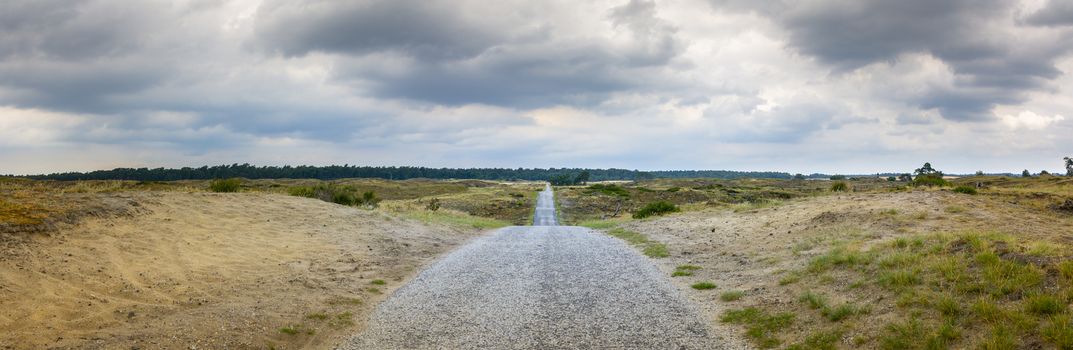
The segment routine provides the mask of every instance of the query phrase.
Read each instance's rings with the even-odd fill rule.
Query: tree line
[[[212,166],[173,168],[121,168],[84,172],[69,172],[22,176],[26,178],[42,180],[122,180],[155,181],[196,180],[231,178],[264,179],[279,179],[284,178],[329,180],[347,178],[376,178],[399,180],[420,178],[437,179],[525,180],[536,181],[579,182],[617,180],[639,180],[655,178],[718,178],[725,179],[748,178],[792,178],[791,174],[782,172],[768,172],[713,170],[642,171],[624,169],[546,168],[441,168],[398,166],[362,166],[350,165],[310,166],[256,166],[248,164],[232,164]]]

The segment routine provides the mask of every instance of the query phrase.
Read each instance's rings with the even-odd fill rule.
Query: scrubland
[[[954,179],[949,187],[918,187],[877,179],[847,180],[843,191],[835,191],[832,181],[770,180],[658,180],[618,184],[614,190],[578,186],[560,191],[564,216],[580,224],[600,229],[633,242],[645,242],[639,249],[655,245],[666,247],[663,256],[652,256],[672,280],[710,315],[712,326],[730,341],[742,341],[759,348],[826,349],[1061,348],[1073,348],[1073,208],[1073,179],[1066,177],[1016,178],[978,176]],[[641,220],[630,218],[630,212],[656,200],[676,203],[683,211]]]
[[[117,181],[58,182],[0,179],[0,340],[0,348],[28,349],[49,348],[107,349],[122,348],[211,348],[252,349],[327,348],[362,329],[368,312],[427,263],[487,229],[527,221],[531,216],[536,185],[478,181],[384,180],[235,180],[237,187],[208,181],[151,182]],[[297,188],[330,186],[343,193],[374,193],[377,202],[346,206],[290,194]]]

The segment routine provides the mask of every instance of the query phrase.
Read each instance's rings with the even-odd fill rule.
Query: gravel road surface
[[[546,185],[545,189],[539,193],[534,216],[534,226],[553,226],[558,225],[556,217],[556,212],[554,202],[554,195],[550,185]]]
[[[450,254],[424,271],[377,307],[366,330],[339,347],[343,349],[703,349],[720,348],[709,339],[709,329],[695,310],[655,266],[621,241],[582,227],[552,226],[505,227],[490,235],[478,239]],[[540,198],[550,197],[549,189]],[[550,213],[554,224],[554,206]]]

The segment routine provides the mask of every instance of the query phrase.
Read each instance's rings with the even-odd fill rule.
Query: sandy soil
[[[112,200],[119,199],[138,209],[130,216],[89,218],[48,235],[8,242],[0,247],[0,342],[0,348],[15,349],[69,348],[104,349],[326,348],[363,328],[368,311],[432,259],[480,233],[475,230],[432,227],[382,214],[298,197],[252,193],[228,194],[159,192],[102,194]],[[387,281],[382,285],[371,283],[377,279]]]
[[[836,195],[794,200],[780,206],[740,212],[729,210],[711,210],[684,213],[650,220],[628,222],[623,228],[643,233],[652,239],[667,244],[672,255],[665,259],[654,259],[669,276],[678,265],[687,264],[702,266],[693,276],[672,278],[678,287],[711,316],[713,328],[735,341],[741,341],[742,330],[738,326],[723,324],[717,320],[725,310],[750,305],[783,305],[795,303],[800,292],[795,285],[779,286],[779,280],[789,271],[803,268],[811,258],[824,252],[823,244],[811,243],[851,237],[872,244],[908,234],[973,230],[1005,232],[1027,237],[1073,242],[1073,217],[1062,218],[998,198],[959,195],[948,192],[918,192],[903,193],[869,193]],[[719,300],[719,293],[732,290],[745,291],[747,296],[742,301],[727,303]],[[719,286],[715,290],[697,291],[688,286],[699,281],[712,281]],[[886,310],[873,310],[872,318],[884,319]],[[834,289],[845,284],[840,282],[831,285],[830,295],[838,295]],[[858,299],[883,297],[864,295]]]

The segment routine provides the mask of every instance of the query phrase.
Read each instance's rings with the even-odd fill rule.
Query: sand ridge
[[[304,198],[256,193],[230,194],[153,192],[101,195],[127,197],[144,209],[144,214],[131,217],[88,219],[49,236],[42,236],[8,247],[0,264],[0,325],[6,332],[0,339],[1,348],[299,348],[320,348],[337,341],[339,336],[360,330],[370,308],[427,262],[480,232],[473,230],[432,227],[384,214]],[[371,285],[372,280],[385,280],[385,285]]]

